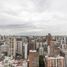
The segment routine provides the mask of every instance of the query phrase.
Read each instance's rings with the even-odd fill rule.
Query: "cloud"
[[[0,0],[0,25],[4,25],[4,26],[7,25],[6,28],[9,28],[9,24],[10,25],[15,25],[15,27],[11,26],[14,28],[17,28],[17,25],[20,25],[18,26],[22,28],[23,29],[20,29],[21,30],[23,30],[24,27],[25,33],[26,31],[31,32],[33,32],[35,29],[35,32],[38,31],[36,32],[40,31],[44,33],[43,31],[48,32],[52,32],[53,34],[53,31],[57,33],[57,32],[62,32],[64,31],[65,33],[66,25],[64,29],[62,25],[64,25],[62,24],[67,25],[66,21],[67,23],[67,0]],[[6,32],[8,31],[9,33],[13,31],[14,34],[13,28],[11,31],[11,27],[9,31],[9,29],[5,29],[5,33]],[[3,26],[1,26],[0,29],[0,34],[2,31]],[[18,31],[20,30],[18,28]],[[27,31],[26,29],[27,27]],[[15,33],[17,33],[16,31]],[[58,31],[57,30],[58,28]]]

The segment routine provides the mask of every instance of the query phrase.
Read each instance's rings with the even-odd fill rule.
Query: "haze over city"
[[[67,0],[0,0],[0,34],[7,35],[31,35],[29,34],[34,35],[39,35],[37,34],[41,35],[45,35],[50,32],[51,34],[56,35],[67,35]]]

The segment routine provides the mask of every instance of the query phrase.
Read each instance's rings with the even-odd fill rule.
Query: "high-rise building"
[[[29,67],[39,67],[39,56],[37,52],[35,51],[37,50],[30,50],[29,53]]]
[[[38,42],[36,42],[36,50],[40,49],[39,48],[40,43]]]
[[[49,33],[47,37],[46,36],[48,47],[48,55],[50,55],[50,49],[52,38],[51,34]]]
[[[46,66],[47,67],[64,67],[64,57],[58,56],[56,57],[46,57],[46,64],[45,62]]]
[[[56,41],[51,41],[50,50],[50,55],[48,56],[55,56],[60,55],[60,51],[59,46]]]
[[[40,43],[39,51],[39,55],[44,55],[44,46],[43,48],[42,43]]]
[[[65,67],[67,66],[67,44],[63,44],[62,46],[62,50],[64,54],[65,60]]]
[[[7,57],[9,50],[9,45],[8,45],[4,43],[5,44],[1,45],[1,50],[0,50],[2,54],[6,55]]]
[[[28,53],[28,43],[23,43],[23,49],[22,47],[23,51],[24,59],[27,59],[28,58],[27,53],[28,55],[27,51]]]
[[[9,45],[9,51],[8,55],[10,56],[14,56],[15,49],[14,49],[16,45],[15,46],[16,41],[15,40],[16,38],[12,36],[7,36],[5,42],[5,43]]]

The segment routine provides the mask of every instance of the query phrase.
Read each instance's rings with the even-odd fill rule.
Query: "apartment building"
[[[46,57],[46,67],[65,67],[64,64],[64,57],[58,56],[56,57]]]
[[[29,67],[39,67],[39,56],[36,50],[30,50],[29,53]]]

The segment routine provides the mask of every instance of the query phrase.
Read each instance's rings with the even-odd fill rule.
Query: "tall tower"
[[[39,67],[39,56],[36,50],[30,50],[29,53],[29,67]]]
[[[14,51],[13,55],[15,58],[16,54],[16,50],[17,46],[16,42],[16,38],[14,38]]]
[[[39,51],[39,55],[44,55],[44,49],[41,42],[40,44]]]
[[[50,49],[52,38],[51,34],[49,33],[47,37],[47,41],[48,47],[48,55],[50,55]]]
[[[23,49],[24,53],[24,59],[27,59],[27,53],[28,47],[28,43],[23,43],[24,51]]]

